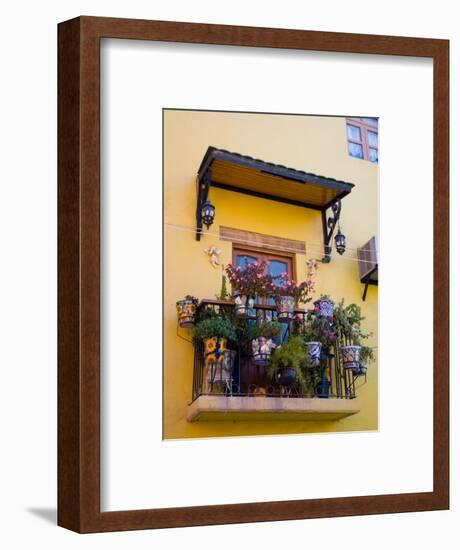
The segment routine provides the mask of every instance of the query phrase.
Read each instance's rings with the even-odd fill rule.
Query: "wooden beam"
[[[282,252],[306,254],[306,246],[304,241],[295,240],[248,231],[232,228],[220,226],[220,239],[243,245],[267,249]]]

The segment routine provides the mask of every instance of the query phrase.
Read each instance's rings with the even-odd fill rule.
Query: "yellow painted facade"
[[[315,295],[328,294],[337,302],[344,296],[346,304],[354,302],[360,305],[365,318],[364,329],[374,333],[367,345],[377,346],[378,324],[378,288],[370,285],[366,300],[362,302],[363,285],[359,281],[356,249],[378,233],[378,164],[348,156],[345,118],[165,110],[164,115],[164,433],[164,439],[267,434],[377,430],[378,426],[378,360],[370,365],[366,384],[357,390],[361,408],[359,414],[335,421],[231,421],[187,422],[187,408],[192,396],[193,346],[183,338],[191,338],[186,329],[177,329],[175,302],[187,294],[201,298],[214,298],[220,291],[221,271],[212,267],[204,250],[213,244],[222,250],[220,258],[222,264],[232,263],[232,242],[219,240],[219,225],[276,236],[306,241],[306,255],[296,254],[296,280],[302,281],[307,275],[306,259],[321,257],[322,229],[321,212],[211,187],[210,197],[216,208],[215,222],[198,243],[195,239],[196,172],[209,145],[268,161],[356,184],[353,190],[342,202],[341,227],[347,238],[347,258],[334,254],[331,263],[319,266]]]

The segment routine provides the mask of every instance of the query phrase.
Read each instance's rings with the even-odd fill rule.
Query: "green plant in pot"
[[[193,335],[195,341],[204,343],[204,356],[206,361],[220,361],[227,348],[227,344],[236,342],[237,338],[237,334],[234,326],[229,320],[221,317],[211,317],[201,321],[195,325]]]
[[[263,321],[255,325],[250,325],[248,331],[251,342],[252,357],[254,362],[260,364],[266,364],[270,357],[272,351],[276,346],[274,339],[280,335],[282,326],[278,321]]]
[[[245,264],[243,268],[229,264],[225,270],[232,288],[235,302],[235,311],[236,315],[244,317],[248,316],[248,311],[253,308],[256,298],[260,298],[269,297],[272,293],[274,288],[273,277],[267,273],[267,262],[264,261],[260,262],[255,261],[251,263],[245,257]]]
[[[282,322],[286,322],[291,320],[294,316],[295,308],[301,303],[308,303],[312,299],[310,294],[313,290],[313,281],[309,279],[300,283],[288,279],[287,274],[282,274],[280,277],[282,283],[275,287],[274,294],[278,318]]]
[[[318,315],[314,312],[313,312],[308,315],[305,337],[307,347],[312,358],[313,366],[318,366],[320,362],[321,357],[327,358],[328,355],[337,335],[337,329],[333,317]]]
[[[334,344],[337,337],[337,329],[333,315],[323,315],[317,307],[309,313],[307,320],[307,328],[305,333],[306,345],[309,351],[311,366],[316,367],[314,370],[319,378],[315,386],[315,396],[323,398],[328,398],[330,394],[331,384],[330,373],[330,369],[328,361],[331,353],[331,348]]]
[[[311,295],[314,291],[315,285],[315,278],[318,264],[316,260],[310,260],[307,262],[308,270],[307,279],[299,283],[289,278],[288,273],[284,272],[276,278],[277,282],[273,294],[276,304],[278,320],[282,322],[289,322],[295,317],[295,308],[301,304],[305,304],[311,301]]]
[[[226,301],[231,300],[231,296],[227,289],[227,283],[224,266],[220,266],[222,267],[221,286],[219,294],[215,295],[217,300]]]
[[[373,348],[366,346],[361,346],[360,359],[359,364],[359,368],[356,373],[359,376],[363,376],[367,374],[368,367],[371,363],[375,361],[375,356]]]
[[[280,385],[291,389],[298,382],[304,395],[312,392],[315,386],[317,376],[314,369],[310,369],[310,362],[303,336],[291,336],[288,341],[274,350],[271,355],[269,365],[269,375],[273,377]]]
[[[350,369],[356,374],[361,373],[361,365],[368,365],[363,360],[362,354],[363,352],[362,340],[368,338],[372,334],[362,332],[361,322],[366,318],[361,315],[361,309],[358,305],[353,303],[345,306],[343,298],[340,303],[336,306],[334,313],[334,318],[337,328],[339,336],[345,344],[340,347],[340,351],[345,369]],[[364,358],[367,362],[373,356],[373,352],[371,348],[366,347]]]

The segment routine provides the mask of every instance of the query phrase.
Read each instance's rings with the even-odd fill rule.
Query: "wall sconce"
[[[337,225],[338,230],[334,238],[336,250],[339,255],[343,255],[346,250],[346,237],[341,231],[339,222],[341,210],[341,200],[337,200],[331,205],[332,215],[327,217],[325,209],[322,212],[322,218],[324,242],[324,256],[321,261],[328,264],[331,260],[331,255],[332,251],[331,242]]]
[[[209,198],[207,198],[201,209],[201,219],[202,223],[206,226],[208,230],[213,223],[215,215],[215,209],[214,205],[210,202]]]
[[[339,225],[338,231],[334,239],[337,252],[341,255],[343,255],[346,249],[346,240],[345,236],[341,231]]]

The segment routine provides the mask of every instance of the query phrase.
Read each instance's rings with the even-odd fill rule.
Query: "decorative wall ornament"
[[[203,251],[208,255],[211,265],[215,268],[216,268],[220,265],[219,258],[220,253],[221,255],[221,250],[216,247],[212,245]]]

